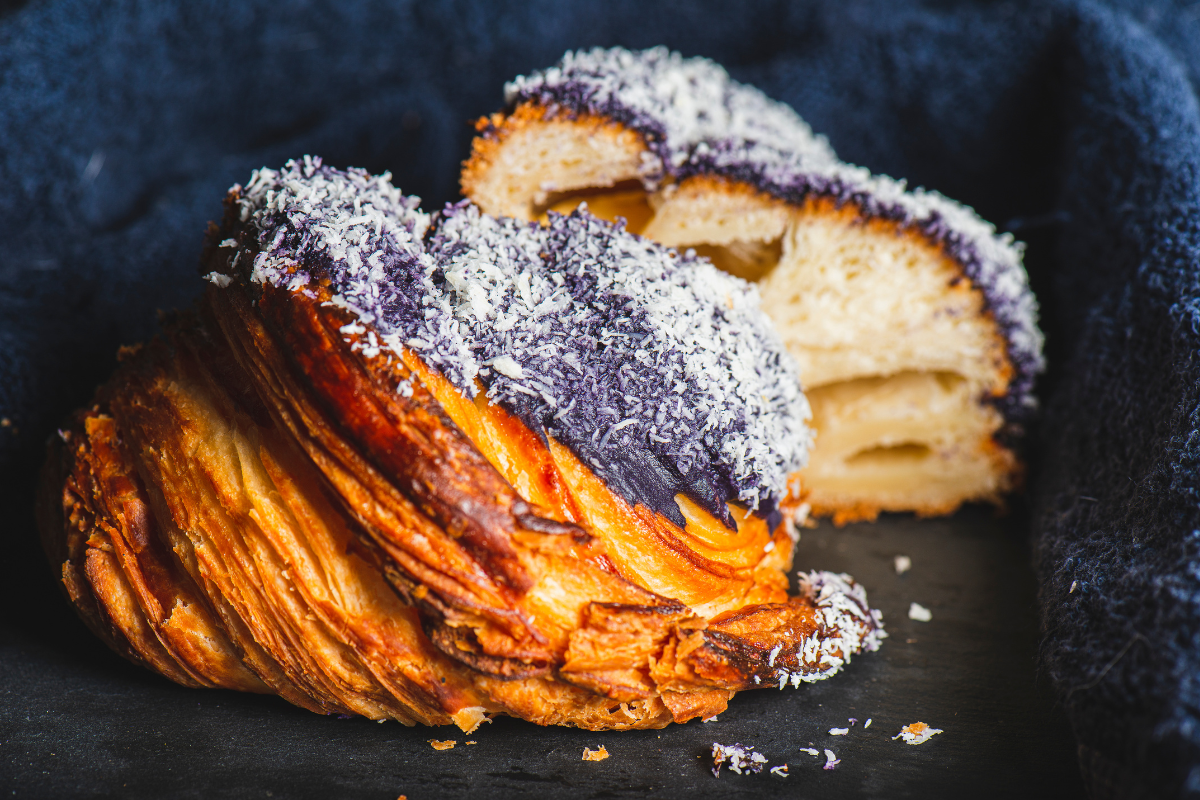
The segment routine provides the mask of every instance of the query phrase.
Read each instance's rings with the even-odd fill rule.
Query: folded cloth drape
[[[849,160],[959,197],[1029,242],[1028,267],[1042,303],[1051,369],[1041,388],[1045,416],[1033,439],[1032,515],[1045,630],[1043,661],[1076,728],[1085,778],[1097,798],[1200,793],[1200,200],[1200,110],[1190,78],[1200,74],[1200,11],[1189,2],[1109,5],[1076,1],[989,4],[892,2],[605,3],[521,2],[403,3],[254,0],[163,5],[52,0],[7,10],[0,20],[0,462],[6,487],[36,466],[42,438],[110,372],[116,347],[150,335],[156,309],[183,306],[200,291],[195,266],[202,232],[227,187],[254,168],[317,152],[329,163],[393,171],[398,185],[435,205],[455,197],[458,168],[472,133],[466,122],[498,106],[504,79],[552,63],[569,47],[663,45],[723,61],[734,75],[791,104]]]

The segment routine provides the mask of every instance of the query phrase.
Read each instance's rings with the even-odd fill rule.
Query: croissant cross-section
[[[619,47],[567,53],[553,66],[507,83],[505,111],[481,119],[461,180],[464,195],[488,213],[536,220],[586,204],[600,218],[627,220],[630,229],[660,243],[701,253],[723,270],[758,283],[762,308],[800,368],[819,442],[800,477],[813,514],[832,516],[836,524],[876,517],[881,511],[913,511],[924,516],[949,514],[966,502],[1002,502],[1024,480],[1018,443],[1036,408],[1034,381],[1045,366],[1035,300],[1022,261],[1023,246],[964,206],[939,194],[844,163],[792,108],[734,80],[719,64],[658,48],[632,52]]]
[[[490,217],[463,203],[431,218],[383,178],[304,159],[230,190],[223,223],[210,229],[202,261],[210,285],[195,309],[172,316],[148,345],[127,349],[117,372],[57,435],[45,470],[39,514],[45,545],[72,602],[88,625],[119,653],[184,685],[272,693],[313,711],[472,729],[494,714],[591,729],[653,728],[719,713],[737,690],[823,679],[885,635],[861,588],[844,575],[802,574],[798,595],[787,595],[791,558],[789,478],[803,463],[809,442],[808,410],[786,355],[757,313],[756,294],[744,282],[580,212],[543,226]]]

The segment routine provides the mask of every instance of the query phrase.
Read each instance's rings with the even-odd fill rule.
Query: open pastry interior
[[[757,282],[763,305],[796,362],[812,408],[817,440],[801,481],[813,510],[844,522],[892,509],[945,514],[969,500],[997,501],[1020,479],[1019,463],[1007,443],[1032,404],[1032,376],[1041,369],[1040,339],[1018,249],[963,207],[931,193],[905,191],[903,184],[839,163],[827,145],[787,108],[735,83],[718,66],[658,50],[637,53],[615,50],[570,54],[555,69],[519,79],[508,87],[510,111],[484,119],[462,177],[463,193],[488,213],[542,221],[580,206],[658,242],[705,256],[725,272]]]
[[[789,596],[788,476],[803,463],[809,441],[805,398],[745,284],[580,212],[543,228],[492,218],[463,203],[432,219],[382,178],[330,169],[309,158],[279,172],[264,170],[229,195],[224,223],[211,229],[204,259],[210,285],[199,307],[169,320],[159,338],[126,354],[119,371],[63,431],[46,471],[39,513],[45,543],[73,602],[91,628],[119,652],[183,684],[274,693],[314,711],[472,729],[493,713],[592,729],[658,727],[720,712],[736,690],[821,680],[885,635],[861,588],[845,575],[802,574],[800,595]]]

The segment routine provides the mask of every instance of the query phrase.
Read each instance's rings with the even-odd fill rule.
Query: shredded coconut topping
[[[768,761],[766,757],[754,750],[753,746],[748,746],[737,743],[729,745],[724,745],[714,742],[712,748],[712,754],[714,765],[712,771],[715,777],[719,777],[721,766],[727,762],[729,769],[739,775],[745,772],[760,773]]]
[[[723,68],[706,59],[686,59],[661,47],[635,53],[619,48],[569,53],[554,67],[511,82],[505,87],[508,105],[531,101],[547,107],[607,116],[643,134],[656,163],[643,178],[654,189],[664,173],[678,179],[700,174],[716,174],[746,183],[789,202],[800,203],[810,196],[829,196],[840,204],[853,203],[869,216],[886,218],[918,229],[959,262],[968,278],[982,291],[988,307],[1005,336],[1016,374],[999,408],[1013,420],[1027,416],[1036,405],[1032,393],[1034,376],[1044,370],[1043,337],[1036,323],[1037,309],[1022,262],[1023,246],[1008,233],[1000,234],[970,209],[931,190],[907,190],[906,183],[839,161],[823,136],[816,136],[791,108],[731,79]]]
[[[772,674],[780,690],[789,684],[793,687],[827,678],[837,673],[856,653],[877,651],[886,635],[880,611],[869,607],[865,590],[848,575],[821,571],[799,574],[800,592],[808,597],[817,608],[820,626],[814,633],[797,641],[788,641],[781,647],[777,645],[771,652],[767,665],[775,668]]]
[[[759,311],[757,289],[702,260],[662,247],[579,210],[568,216],[553,215],[548,228],[489,216],[464,201],[431,218],[391,185],[389,176],[373,177],[361,170],[338,171],[309,156],[280,170],[259,170],[242,193],[241,216],[254,233],[251,280],[303,292],[311,280],[328,280],[335,303],[353,312],[358,322],[342,333],[368,336],[357,340],[365,356],[410,348],[472,398],[483,385],[489,399],[511,410],[536,432],[561,440],[627,501],[646,504],[682,526],[685,522],[673,498],[681,491],[734,527],[726,501],[739,501],[776,524],[776,501],[786,493],[788,475],[804,465],[811,440],[810,412],[789,356]]]
[[[638,52],[618,48],[568,52],[556,67],[517,78],[505,86],[506,101],[510,106],[528,100],[547,106],[562,104],[570,109],[608,116],[642,133],[659,163],[652,163],[646,177],[653,178],[687,163],[694,147],[705,141],[756,141],[787,151],[803,152],[832,161],[834,154],[824,137],[815,136],[810,128],[789,106],[772,100],[760,91],[732,80],[724,68],[707,58],[686,58],[662,46]]]

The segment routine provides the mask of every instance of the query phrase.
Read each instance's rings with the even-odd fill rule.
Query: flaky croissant
[[[800,595],[786,593],[793,543],[787,532],[787,479],[807,450],[806,407],[779,344],[757,318],[754,293],[737,280],[580,212],[542,227],[489,217],[462,203],[431,219],[381,177],[338,171],[309,158],[230,190],[223,226],[211,226],[203,258],[210,284],[196,309],[169,317],[156,340],[125,351],[117,373],[56,437],[42,484],[39,515],[45,547],[80,615],[115,651],[184,685],[273,693],[309,710],[472,729],[493,713],[590,729],[654,728],[720,712],[737,690],[821,679],[885,635],[861,588],[844,575],[802,574]]]
[[[1036,305],[1022,261],[1022,246],[952,199],[839,161],[830,147],[791,108],[731,79],[722,67],[704,58],[684,58],[661,47],[635,52],[617,48],[568,53],[553,67],[519,77],[506,86],[507,109],[477,122],[479,133],[462,174],[463,194],[487,213],[535,220],[551,210],[566,213],[584,201],[601,218],[626,218],[631,229],[656,242],[704,254],[730,273],[758,282],[767,314],[798,365],[812,409],[818,443],[800,478],[814,513],[842,522],[874,518],[882,511],[913,511],[925,516],[951,513],[967,501],[1000,503],[1023,479],[1017,444],[1035,408],[1034,379],[1045,368]]]

